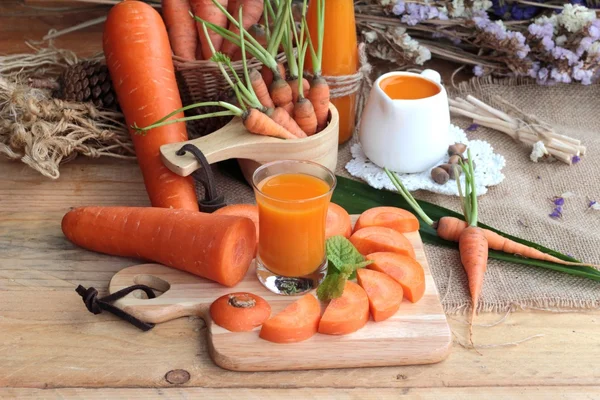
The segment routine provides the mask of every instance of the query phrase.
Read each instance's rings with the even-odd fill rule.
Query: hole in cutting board
[[[162,279],[152,275],[146,274],[137,275],[133,278],[133,282],[138,285],[145,285],[153,289],[153,290],[158,298],[160,296],[170,289],[170,284],[166,281]],[[148,299],[147,295],[142,291],[135,291],[131,294],[135,297],[139,299]]]

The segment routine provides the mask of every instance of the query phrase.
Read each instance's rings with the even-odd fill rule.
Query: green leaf
[[[348,264],[357,264],[363,262],[365,259],[358,251],[350,241],[343,236],[334,236],[326,240],[326,252],[328,260],[340,272],[342,266]]]
[[[363,183],[339,176],[337,176],[337,185],[331,201],[346,209],[351,214],[359,214],[370,208],[381,206],[394,206],[413,211],[409,204],[399,194],[388,191],[375,189]],[[489,257],[496,259],[554,270],[577,276],[600,281],[600,271],[588,266],[569,266],[548,262],[524,258],[516,255],[490,250]],[[535,243],[510,235],[487,225],[478,223],[479,226],[493,231],[516,242],[532,247],[566,261],[579,262],[578,260]],[[433,228],[417,216],[420,222],[420,227],[419,231],[423,242],[457,249],[459,244],[441,239]],[[429,217],[435,221],[445,216],[451,216],[463,219],[460,214],[440,206],[424,201],[416,200]]]
[[[318,298],[322,301],[328,301],[332,299],[340,297],[343,293],[345,285],[347,278],[344,274],[337,273],[333,273],[326,276],[317,289],[317,294]]]
[[[355,279],[356,277],[356,273],[357,269],[365,267],[369,265],[374,261],[370,260],[366,260],[355,264],[349,264],[343,265],[339,272],[342,274],[347,275],[348,279]]]

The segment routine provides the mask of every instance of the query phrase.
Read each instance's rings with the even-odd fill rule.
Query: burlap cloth
[[[600,211],[588,210],[588,200],[600,200],[600,85],[589,86],[573,85],[542,87],[527,82],[479,80],[463,84],[459,89],[486,101],[490,95],[499,95],[523,110],[557,126],[559,132],[582,140],[589,153],[578,163],[572,166],[557,162],[536,164],[529,160],[530,149],[513,141],[502,133],[481,127],[468,134],[470,138],[486,140],[506,158],[505,181],[489,190],[488,194],[480,197],[480,220],[500,230],[540,244],[594,264],[600,264]],[[555,310],[588,309],[600,307],[600,282],[580,278],[536,267],[525,266],[490,260],[486,274],[482,297],[479,306],[480,311],[503,312],[520,308]],[[450,314],[463,313],[470,308],[467,280],[461,265],[457,251],[426,244],[426,253],[445,311]],[[220,187],[228,203],[254,201],[252,189],[215,168]],[[415,197],[459,211],[458,198],[415,191]],[[549,217],[553,207],[550,198],[571,191],[578,196],[565,200],[563,220],[554,220]],[[337,174],[350,177],[343,167],[350,158],[349,147],[357,138],[340,147]],[[464,128],[471,124],[467,119],[453,117],[452,122]]]

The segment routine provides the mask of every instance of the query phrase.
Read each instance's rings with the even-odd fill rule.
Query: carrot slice
[[[361,229],[355,232],[349,239],[361,254],[366,255],[377,252],[391,252],[406,255],[416,259],[414,250],[409,240],[402,234],[390,228],[373,226]]]
[[[419,221],[411,212],[397,207],[376,207],[365,211],[360,216],[355,225],[355,232],[363,228],[374,226],[379,226],[391,228],[400,233],[417,231],[419,228]]]
[[[340,235],[349,238],[352,233],[352,225],[350,216],[346,210],[340,206],[334,203],[330,203],[328,208],[326,224],[326,239],[333,236]]]
[[[259,326],[270,317],[271,309],[270,305],[261,297],[250,293],[240,292],[225,295],[220,297],[213,302],[210,307],[210,314],[213,321],[218,325],[230,331],[237,332],[250,331]]]
[[[374,262],[366,268],[384,273],[390,276],[399,283],[402,287],[405,298],[414,303],[418,301],[423,297],[425,290],[425,277],[423,268],[417,261],[407,256],[389,252],[380,252],[367,255],[366,258]]]
[[[320,302],[311,294],[306,294],[295,302],[289,305],[282,311],[272,318],[263,323],[259,336],[263,339],[277,343],[286,343],[299,342],[307,339],[313,336],[317,331],[321,314]]]
[[[396,313],[400,306],[403,296],[403,288],[399,283],[386,274],[373,270],[361,268],[357,270],[357,279],[359,284],[365,291],[368,297],[370,311],[374,321],[378,322],[387,319]]]
[[[347,280],[342,296],[331,300],[322,317],[318,329],[319,333],[333,335],[342,335],[352,333],[363,327],[369,319],[369,301],[366,293],[360,286],[353,282]]]

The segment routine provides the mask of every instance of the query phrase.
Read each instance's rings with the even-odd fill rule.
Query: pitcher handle
[[[422,70],[421,75],[424,77],[430,79],[439,84],[441,84],[441,78],[440,74],[436,71],[431,69],[427,69],[423,71]]]

